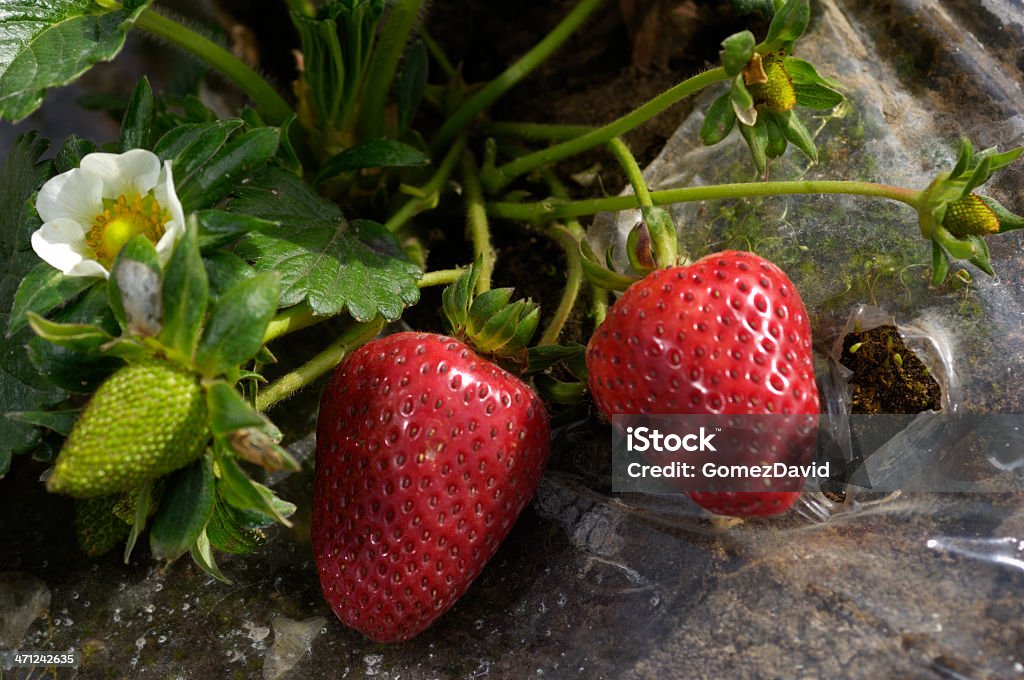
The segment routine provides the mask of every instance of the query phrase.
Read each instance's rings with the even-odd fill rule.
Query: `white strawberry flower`
[[[79,167],[59,175],[46,182],[38,193],[36,208],[44,223],[31,237],[32,248],[40,258],[68,276],[109,277],[110,267],[121,248],[136,235],[142,234],[153,242],[162,263],[167,263],[175,243],[185,231],[184,210],[175,192],[171,164],[147,150],[135,149],[121,154],[94,153],[84,156]]]

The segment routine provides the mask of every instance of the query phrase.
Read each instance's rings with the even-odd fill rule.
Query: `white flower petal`
[[[166,161],[159,180],[153,190],[156,199],[160,206],[169,212],[171,219],[164,224],[165,232],[156,245],[156,249],[163,264],[168,261],[175,244],[185,232],[185,219],[182,205],[176,194],[170,160]]]
[[[156,186],[160,173],[160,160],[154,153],[143,149],[134,149],[121,154],[105,153],[90,153],[82,159],[81,170],[102,178],[103,186],[103,198],[114,199],[123,194],[129,196],[135,193],[144,195]]]
[[[102,180],[94,175],[77,168],[52,178],[43,185],[38,194],[36,204],[37,211],[44,222],[51,222],[62,218],[69,219],[84,225],[91,225],[97,215],[102,212]]]
[[[95,255],[85,242],[85,231],[81,224],[69,218],[59,218],[43,224],[31,237],[32,248],[41,259],[68,276],[97,276],[108,277],[108,272],[95,259]]]

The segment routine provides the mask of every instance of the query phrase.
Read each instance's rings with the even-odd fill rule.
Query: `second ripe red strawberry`
[[[805,308],[795,286],[776,265],[751,253],[725,250],[689,265],[657,270],[631,286],[611,308],[606,319],[589,342],[586,356],[590,390],[599,409],[608,417],[617,414],[818,414],[819,398],[814,377],[810,330]],[[695,501],[715,513],[739,516],[776,514],[790,507],[800,492],[774,489],[765,493],[748,491],[691,493]],[[813,446],[813,437],[795,430],[788,445]]]
[[[549,421],[542,404],[529,387],[455,339],[434,334],[400,333],[375,340],[354,352],[334,373],[322,398],[317,435],[317,461],[313,503],[312,541],[323,592],[335,613],[344,622],[377,641],[406,640],[421,632],[452,606],[489,561],[536,490],[549,454]]]

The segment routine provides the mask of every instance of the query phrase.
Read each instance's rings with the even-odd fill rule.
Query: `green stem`
[[[615,137],[619,137],[640,125],[682,99],[707,86],[729,78],[721,67],[716,67],[685,80],[626,115],[609,124],[578,137],[511,161],[500,167],[490,180],[485,182],[487,189],[493,193],[499,190],[514,178],[547,164],[555,162],[609,142]]]
[[[256,407],[258,411],[265,412],[281,401],[290,397],[299,390],[334,368],[352,351],[367,342],[378,334],[383,326],[383,320],[379,316],[371,322],[354,324],[323,351],[299,368],[279,378],[256,396]]]
[[[313,16],[315,12],[314,8],[309,0],[287,0],[287,4],[290,10],[306,16]]]
[[[575,305],[583,279],[583,271],[580,259],[579,242],[566,227],[557,224],[553,224],[544,231],[552,238],[557,241],[564,251],[567,264],[566,282],[562,296],[549,324],[541,337],[539,345],[556,344],[560,334]]]
[[[485,87],[461,105],[449,119],[444,123],[431,144],[432,149],[436,154],[454,139],[473,118],[521,80],[543,62],[571,36],[587,18],[605,0],[582,0],[547,36]]]
[[[503,121],[486,122],[482,127],[483,133],[489,136],[517,137],[524,139],[542,141],[566,141],[586,134],[594,130],[594,126],[578,125],[551,124]]]
[[[257,111],[270,125],[280,125],[293,113],[292,109],[277,91],[255,71],[218,44],[148,7],[140,15],[134,25],[195,55],[207,64],[215,68],[239,87],[252,101]]]
[[[263,344],[269,343],[285,335],[317,324],[333,316],[327,315],[316,315],[304,301],[277,314],[270,322],[264,336]],[[425,274],[416,282],[419,288],[448,285],[455,282],[466,270],[462,268],[436,270]]]
[[[481,294],[491,289],[492,276],[496,259],[496,253],[491,243],[490,230],[477,168],[472,153],[467,151],[462,156],[462,184],[466,201],[467,221],[474,254],[474,261],[480,262],[476,294]]]
[[[651,196],[641,169],[630,149],[620,138],[616,137],[609,141],[608,146],[624,171],[641,207],[653,207]]]
[[[418,213],[430,207],[436,202],[439,193],[447,181],[465,146],[465,137],[460,137],[450,149],[438,167],[433,177],[419,189],[420,196],[414,197],[407,202],[386,222],[385,227],[393,233],[397,231]]]
[[[865,182],[843,181],[777,181],[779,182],[736,183],[675,189],[651,192],[651,198],[655,206],[686,202],[764,196],[811,194],[851,194],[895,200],[917,208],[921,192],[904,188]],[[539,222],[637,208],[639,204],[636,196],[619,196],[615,197],[563,202],[551,200],[533,203],[518,203],[496,202],[487,204],[488,215],[495,217],[531,222]]]
[[[386,104],[398,67],[406,48],[411,31],[418,18],[424,0],[397,0],[392,6],[386,19],[379,32],[380,38],[366,76],[364,80],[368,85],[360,110],[359,126],[363,133],[363,138],[370,139],[381,136],[384,125]]]
[[[419,32],[419,36],[431,56],[442,70],[449,81],[455,80],[459,74],[438,44],[422,26]]]

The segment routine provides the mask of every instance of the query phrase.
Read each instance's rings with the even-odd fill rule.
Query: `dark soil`
[[[850,333],[844,339],[840,363],[851,370],[852,412],[856,414],[911,414],[941,409],[941,391],[939,385],[919,357],[906,346],[894,325],[884,325],[867,331]]]

